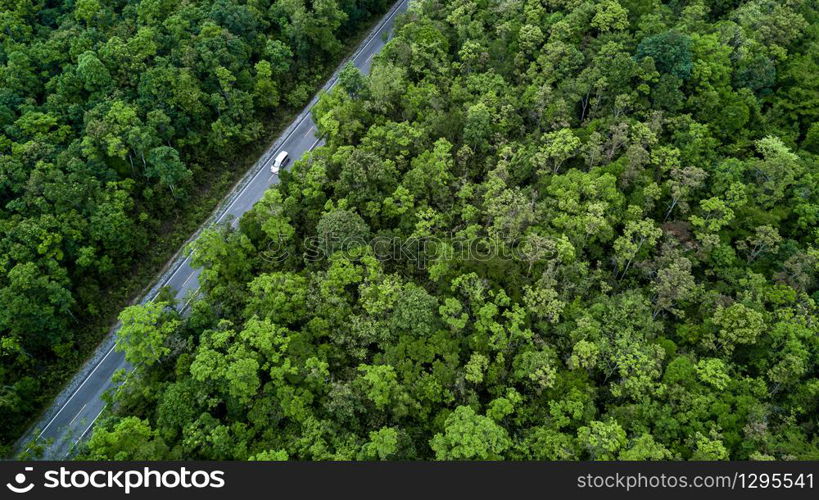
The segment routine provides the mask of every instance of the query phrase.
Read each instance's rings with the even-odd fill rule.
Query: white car
[[[285,151],[281,151],[277,156],[272,164],[271,169],[272,174],[277,174],[282,167],[286,166],[290,159],[289,154]]]

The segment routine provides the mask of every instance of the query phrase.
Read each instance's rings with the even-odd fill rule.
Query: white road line
[[[169,278],[163,282],[166,284],[173,280],[173,279],[177,273],[181,270],[184,264],[184,260],[183,259],[183,263],[179,265],[179,266]],[[162,285],[165,286],[164,284]]]
[[[180,288],[184,288],[191,279],[195,276],[195,272],[191,272],[187,279],[184,281]]]
[[[68,425],[70,426],[77,418],[87,406],[87,403],[83,405],[83,406],[77,413],[74,417],[69,423]]]
[[[399,5],[394,11],[382,25],[376,32],[374,36],[372,38],[370,43],[377,41],[377,37],[386,26],[393,17],[395,17],[400,9]]]
[[[180,312],[184,312],[184,311],[198,294],[201,289],[200,285],[190,296],[180,310]]]
[[[304,137],[308,136],[310,134],[315,130],[315,126],[311,126],[304,135]]]
[[[38,440],[42,435],[66,407],[74,397],[77,393],[87,382],[96,371],[104,362],[107,357],[113,352],[116,345],[115,342],[106,354],[77,388],[61,407],[44,428],[43,428],[38,436]]]
[[[228,215],[231,209],[235,204],[244,194],[250,186],[254,184],[254,182],[258,176],[267,170],[267,166],[274,155],[270,155],[270,157],[263,163],[262,167],[242,189],[239,193],[226,209],[221,216],[217,219],[217,223],[221,222],[224,217]],[[292,129],[290,133],[282,140],[279,148],[274,153],[281,150],[281,148],[290,138],[295,131],[301,126],[305,119],[310,118],[310,113],[306,113],[298,123],[298,125]]]
[[[74,443],[74,445],[75,445],[81,441],[101,415],[107,406],[107,404],[105,404],[99,412],[94,418],[79,437]]]

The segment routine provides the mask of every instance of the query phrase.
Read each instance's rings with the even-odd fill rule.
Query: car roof
[[[279,160],[280,160],[286,157],[289,154],[285,151],[281,151],[277,156],[276,159]]]

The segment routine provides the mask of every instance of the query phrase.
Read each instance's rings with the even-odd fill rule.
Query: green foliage
[[[578,429],[578,442],[582,448],[586,450],[590,459],[595,460],[614,460],[617,456],[617,452],[626,445],[626,434],[622,427],[615,421],[604,422],[598,421],[592,421],[589,426],[583,426]]]
[[[166,445],[146,421],[133,417],[129,417],[119,420],[109,431],[105,425],[100,425],[89,440],[87,448],[83,455],[83,459],[92,460],[141,461],[158,460],[168,452]]]
[[[444,426],[444,432],[436,435],[431,439],[430,444],[437,460],[497,460],[503,458],[503,453],[511,444],[506,431],[488,418],[477,414],[470,407],[459,406],[447,417]]]
[[[161,238],[178,235],[196,214],[182,217],[182,212],[217,197],[226,184],[247,163],[246,155],[268,139],[267,134],[306,102],[330,69],[336,67],[344,44],[392,3],[387,0],[346,0],[251,2],[228,0],[177,2],[165,0],[119,1],[19,2],[0,0],[0,325],[0,385],[12,401],[24,396],[31,404],[11,405],[0,426],[0,443],[11,443],[102,337],[113,314],[140,285],[132,276],[143,276],[167,248],[156,249]],[[36,394],[26,390],[30,376],[43,381],[45,389]]]
[[[152,302],[147,304],[127,307],[119,316],[121,326],[117,333],[118,340],[116,348],[125,352],[126,360],[130,363],[152,365],[171,352],[167,345],[169,337],[177,330],[181,323],[175,310],[168,303]]]
[[[396,36],[374,60],[372,77],[345,69],[343,85],[323,95],[313,113],[328,143],[301,162],[242,219],[238,230],[207,231],[192,249],[206,292],[164,344],[173,350],[152,365],[142,364],[119,393],[112,421],[96,432],[109,437],[115,424],[137,418],[149,426],[120,446],[92,447],[98,457],[167,445],[165,458],[261,460],[684,460],[815,459],[819,454],[816,420],[818,405],[819,193],[815,113],[815,6],[765,0],[672,4],[639,0],[527,2],[524,8],[497,9],[495,3],[416,0],[416,7],[397,24]],[[98,112],[116,131],[141,127],[124,106]],[[20,125],[35,134],[54,133],[50,117],[29,115]],[[37,241],[53,260],[61,249],[43,233],[26,227],[19,234]],[[246,78],[234,67],[214,93],[224,98]],[[128,158],[130,144],[117,133],[97,139]],[[22,333],[7,351],[24,357]],[[18,78],[26,80],[25,61],[18,59]],[[57,289],[43,282],[30,294]]]
[[[319,248],[327,258],[338,250],[350,250],[359,246],[366,246],[369,242],[369,229],[365,221],[357,213],[344,209],[334,209],[322,216],[316,227]]]
[[[650,36],[640,41],[635,54],[638,59],[649,57],[653,59],[656,67],[661,73],[668,73],[683,80],[688,79],[691,75],[693,64],[692,43],[690,37],[682,33],[670,31],[665,33]]]

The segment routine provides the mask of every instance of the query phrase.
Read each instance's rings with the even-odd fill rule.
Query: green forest
[[[819,279],[819,7],[815,2],[759,0],[660,1],[656,0],[414,0],[368,77],[346,67],[338,87],[323,95],[313,114],[328,143],[297,163],[234,228],[212,228],[190,247],[205,293],[188,315],[178,315],[168,299],[122,312],[121,347],[138,370],[112,398],[113,409],[97,427],[81,455],[89,459],[328,460],[770,460],[819,459]]]
[[[346,53],[349,43],[391,4],[390,0],[0,0],[0,414],[0,451],[5,451],[99,342],[121,310],[181,244],[255,157],[248,157],[270,139],[271,129],[284,123],[306,104]],[[198,202],[201,214],[188,213]]]
[[[178,313],[167,291],[154,303],[126,308],[120,315],[119,346],[136,369],[117,391],[78,457],[95,460],[819,460],[819,4],[810,0],[414,0],[367,77],[349,65],[312,111],[327,144],[294,164],[237,225],[208,229],[187,250],[201,269],[202,295],[185,315]],[[80,0],[40,5],[2,0],[0,74],[0,229],[0,319],[3,428],[19,430],[43,389],[41,371],[76,353],[80,327],[102,312],[107,284],[122,279],[149,248],[164,219],[195,193],[199,176],[259,138],[270,110],[303,104],[318,84],[318,66],[332,64],[356,25],[387,7],[383,1],[303,0],[134,1]]]

